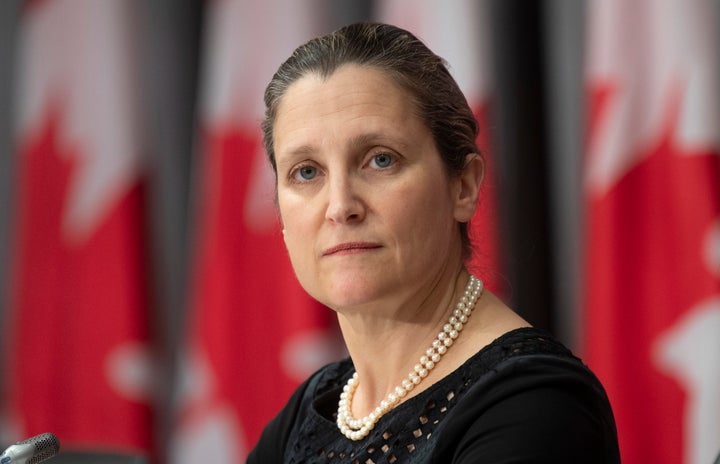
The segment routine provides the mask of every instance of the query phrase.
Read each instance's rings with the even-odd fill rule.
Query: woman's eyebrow
[[[373,131],[357,135],[350,138],[345,146],[352,151],[366,149],[370,146],[375,145],[385,145],[390,148],[402,150],[407,148],[407,143],[398,137],[394,137],[386,133]],[[276,157],[277,165],[291,163],[295,160],[310,157],[316,154],[319,150],[315,144],[305,143],[282,151],[283,157]]]
[[[292,147],[288,150],[282,150],[283,157],[277,157],[277,151],[276,154],[276,159],[279,164],[281,159],[283,160],[292,161],[299,158],[305,158],[317,152],[317,149],[313,145],[307,144],[303,144],[296,147]]]
[[[391,147],[399,148],[401,149],[406,148],[406,145],[401,138],[391,136],[385,133],[377,132],[368,132],[352,137],[349,142],[349,146],[356,149],[366,147],[370,145],[388,145]]]

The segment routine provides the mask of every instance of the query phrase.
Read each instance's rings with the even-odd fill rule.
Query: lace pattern
[[[520,329],[505,334],[484,348],[455,371],[423,392],[401,404],[380,419],[374,430],[365,439],[355,442],[349,440],[340,433],[335,424],[337,403],[341,389],[354,370],[349,359],[332,365],[323,371],[313,391],[306,392],[308,414],[302,414],[287,449],[285,463],[327,464],[336,463],[365,464],[426,462],[430,457],[444,420],[472,386],[500,363],[514,357],[541,353],[574,357],[567,349],[544,332],[536,329]]]

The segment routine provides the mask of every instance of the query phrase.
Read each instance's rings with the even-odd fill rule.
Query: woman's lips
[[[323,255],[324,256],[355,253],[380,248],[380,245],[376,243],[366,242],[348,242],[339,244],[324,250]]]

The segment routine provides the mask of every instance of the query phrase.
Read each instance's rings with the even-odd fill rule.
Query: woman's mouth
[[[370,242],[346,242],[331,247],[323,251],[323,256],[327,256],[336,255],[357,253],[380,248],[381,247],[379,244]]]

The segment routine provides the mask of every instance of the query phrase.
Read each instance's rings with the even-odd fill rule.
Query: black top
[[[501,463],[620,463],[615,422],[605,391],[593,373],[563,345],[541,330],[529,328],[510,331],[482,349],[456,370],[424,391],[402,403],[382,417],[367,437],[359,441],[351,441],[341,434],[335,423],[339,394],[354,370],[350,359],[325,366],[299,387],[280,414],[269,423],[247,460],[248,464],[333,463],[395,463],[482,464]]]

